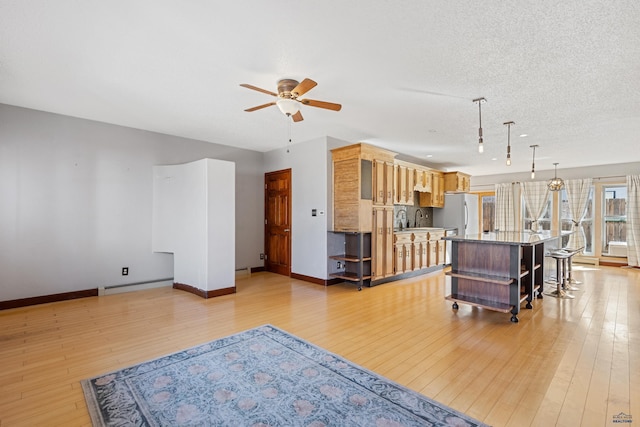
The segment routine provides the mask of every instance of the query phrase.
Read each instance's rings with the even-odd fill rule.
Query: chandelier
[[[547,184],[548,189],[553,192],[558,191],[562,189],[564,185],[564,181],[561,178],[557,177],[557,167],[558,163],[554,163],[555,168],[554,177],[554,178],[550,180]]]

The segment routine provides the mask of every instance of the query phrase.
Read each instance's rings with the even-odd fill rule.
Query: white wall
[[[640,173],[640,162],[639,162],[611,165],[602,165],[586,167],[562,169],[558,168],[557,175],[565,180],[570,179],[595,178],[596,181],[609,182],[622,182],[626,183],[626,175],[636,174]],[[494,175],[471,177],[471,191],[494,191],[494,185],[498,183],[525,182],[531,180],[530,172],[523,172],[519,173]],[[544,181],[549,180],[554,177],[554,169],[547,169],[543,170],[537,170],[535,174],[535,181]]]
[[[331,157],[330,148],[351,144],[331,137],[323,137],[291,145],[287,154],[287,147],[265,153],[264,171],[269,172],[292,168],[292,233],[291,238],[292,252],[291,269],[293,273],[320,279],[328,280],[327,257],[327,233],[331,219],[331,199],[330,182]],[[312,216],[312,209],[323,211],[325,215]]]
[[[151,252],[151,235],[153,166],[185,163],[205,158],[234,161],[236,165],[236,268],[254,267],[263,265],[258,255],[263,251],[263,153],[160,134],[0,104],[0,301],[61,293],[129,283],[162,279],[173,276],[173,260],[171,255]],[[121,267],[129,267],[129,276],[121,276]],[[225,209],[229,206],[219,205],[214,208]]]
[[[157,252],[169,252],[174,254],[174,281],[207,291],[235,287],[235,231],[235,184],[235,166],[232,162],[209,159],[205,159],[181,165],[154,166],[153,224],[152,249]],[[217,208],[220,204],[228,207],[224,209]]]

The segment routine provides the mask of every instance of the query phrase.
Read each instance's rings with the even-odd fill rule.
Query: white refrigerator
[[[433,208],[433,227],[457,228],[458,235],[475,234],[479,232],[479,197],[475,194],[458,193],[454,194],[445,194],[444,208]]]

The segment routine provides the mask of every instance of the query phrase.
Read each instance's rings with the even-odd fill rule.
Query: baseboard
[[[625,267],[629,265],[625,262],[618,262],[604,261],[601,259],[599,263],[599,265],[603,266],[618,267]]]
[[[251,270],[251,273],[263,272],[266,271],[265,267],[263,266],[259,266],[261,267],[253,267],[249,270]]]
[[[236,287],[232,287],[206,291],[190,285],[177,282],[173,284],[173,288],[185,291],[196,295],[206,299],[236,293]]]
[[[0,301],[0,310],[24,307],[34,305],[47,303],[63,301],[94,296],[98,296],[98,288],[94,289],[90,289],[68,292],[48,295],[5,301]]]
[[[328,280],[322,279],[321,279],[292,272],[290,276],[292,278],[324,286],[328,286],[329,285]]]
[[[167,278],[147,281],[130,283],[126,284],[106,286],[98,288],[98,295],[103,296],[123,293],[155,288],[164,287],[168,287],[173,285],[173,277]]]

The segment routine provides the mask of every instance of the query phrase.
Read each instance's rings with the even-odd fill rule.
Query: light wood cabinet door
[[[444,192],[454,192],[458,193],[463,192],[470,192],[470,175],[460,172],[446,172],[444,175]]]
[[[416,172],[414,168],[407,168],[406,189],[406,194],[405,205],[414,205],[414,198],[415,176],[415,172]]]
[[[394,206],[394,167],[393,163],[380,160],[373,160],[374,174],[373,182],[374,190],[374,198],[373,202],[375,205]]]
[[[384,277],[388,277],[394,275],[393,262],[393,234],[394,216],[394,212],[393,207],[388,207],[384,209],[385,225],[385,231],[386,231],[384,243],[384,250],[383,273]]]
[[[395,198],[394,189],[394,167],[393,163],[389,162],[385,162],[385,197],[384,204],[387,206],[394,206],[394,196]]]
[[[388,277],[394,274],[393,263],[394,265],[393,244],[393,208],[373,207],[373,214],[374,231],[372,234],[372,279],[376,280]]]

